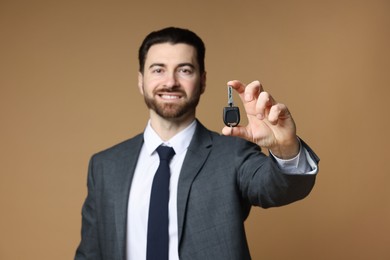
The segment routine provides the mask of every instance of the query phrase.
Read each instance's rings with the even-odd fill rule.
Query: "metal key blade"
[[[232,86],[230,85],[228,85],[228,104],[231,108],[234,104],[233,99]]]

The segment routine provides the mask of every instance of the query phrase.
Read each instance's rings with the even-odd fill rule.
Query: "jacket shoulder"
[[[141,147],[143,143],[143,134],[141,133],[129,139],[123,141],[110,147],[105,149],[98,152],[93,155],[94,158],[113,160],[115,159],[115,160],[128,156],[130,152],[131,153],[138,152]]]

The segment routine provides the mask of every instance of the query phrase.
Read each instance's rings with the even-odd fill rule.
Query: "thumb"
[[[226,136],[236,136],[249,140],[250,138],[249,136],[246,128],[242,126],[232,127],[225,126],[222,130],[222,134]]]

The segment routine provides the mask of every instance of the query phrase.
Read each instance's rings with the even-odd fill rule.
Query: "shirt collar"
[[[145,129],[144,134],[144,144],[147,151],[150,156],[161,144],[174,148],[175,154],[179,154],[185,151],[188,147],[191,141],[197,124],[195,119],[191,124],[171,138],[171,139],[165,142],[162,140],[152,127],[149,120]]]

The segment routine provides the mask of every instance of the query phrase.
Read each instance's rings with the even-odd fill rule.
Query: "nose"
[[[177,79],[177,75],[174,74],[176,73],[167,73],[165,82],[164,86],[168,88],[173,88],[177,86],[179,85],[177,84],[179,84]]]

